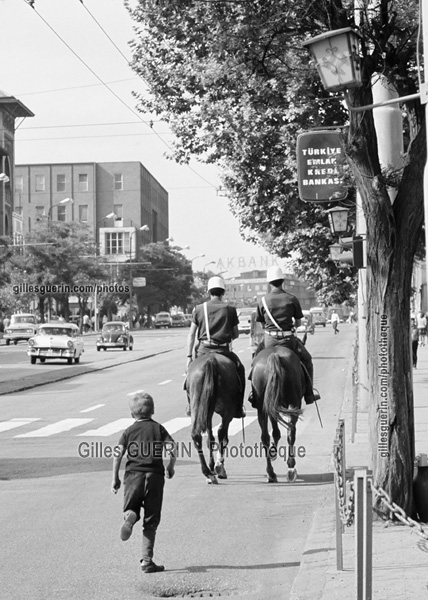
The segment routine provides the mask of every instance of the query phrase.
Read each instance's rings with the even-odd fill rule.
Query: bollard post
[[[355,553],[356,589],[356,596],[357,600],[372,600],[372,497],[371,486],[367,476],[367,468],[355,470],[354,477],[355,505],[355,533],[356,549]]]

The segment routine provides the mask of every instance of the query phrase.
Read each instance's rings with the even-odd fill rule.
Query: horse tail
[[[266,367],[266,386],[264,396],[263,408],[265,412],[271,420],[277,421],[288,427],[288,423],[284,418],[285,416],[290,417],[297,417],[302,414],[302,410],[293,408],[287,408],[285,396],[287,392],[285,388],[285,368],[281,361],[280,355],[276,353],[271,353],[267,360]]]
[[[208,420],[210,413],[214,413],[214,406],[216,395],[218,368],[217,362],[214,355],[212,353],[204,365],[204,373],[202,378],[199,402],[196,402],[194,422],[194,431],[198,434],[204,433],[208,427]]]

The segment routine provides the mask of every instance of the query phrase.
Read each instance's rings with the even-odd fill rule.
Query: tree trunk
[[[423,170],[426,156],[424,127],[423,126],[408,151],[408,160],[403,172],[396,199],[392,205],[382,176],[377,153],[376,135],[371,111],[351,114],[351,125],[346,150],[362,201],[367,227],[367,323],[368,369],[370,385],[370,437],[374,486],[383,488],[410,516],[413,512],[413,485],[414,439],[413,385],[410,340],[410,299],[413,261],[423,221]],[[390,514],[385,504],[375,496],[375,507],[381,514]],[[366,97],[360,104],[368,104]]]

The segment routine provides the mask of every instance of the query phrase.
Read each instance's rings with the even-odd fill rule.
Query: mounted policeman
[[[313,368],[312,357],[301,340],[294,333],[296,328],[300,326],[303,315],[300,303],[296,297],[283,289],[284,274],[279,266],[271,266],[267,272],[267,281],[271,287],[270,292],[259,301],[256,316],[256,321],[261,323],[264,329],[264,347],[278,346],[286,346],[296,353],[304,367],[306,382],[305,401],[308,405],[321,398],[313,388]]]
[[[196,358],[211,353],[220,353],[230,358],[236,368],[236,372],[239,379],[241,392],[239,408],[234,416],[238,418],[245,417],[245,411],[243,406],[245,387],[245,369],[239,358],[231,349],[231,344],[233,340],[239,337],[238,325],[239,321],[236,308],[227,304],[223,298],[225,291],[225,284],[221,277],[216,276],[209,279],[207,288],[210,295],[210,300],[196,306],[193,312],[191,325],[188,337],[186,372],[193,359],[193,350]],[[190,406],[187,406],[187,414],[190,415]],[[198,341],[195,347],[195,337]]]

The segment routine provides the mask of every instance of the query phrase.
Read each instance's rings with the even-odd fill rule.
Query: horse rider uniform
[[[304,317],[299,301],[296,297],[283,289],[282,285],[272,286],[271,291],[259,301],[256,314],[256,321],[261,322],[264,328],[264,344],[265,348],[279,345],[288,347],[298,355],[305,368],[306,383],[305,402],[309,404],[320,398],[318,394],[314,395],[312,384],[313,380],[313,368],[312,357],[301,340],[294,335],[295,325],[299,325],[298,321]],[[280,267],[270,267],[267,272],[267,283],[283,281],[284,276]]]
[[[192,359],[192,350],[196,333],[198,342],[195,348],[195,356],[198,357],[213,352],[225,355],[232,360],[236,367],[241,389],[241,402],[236,418],[245,416],[243,405],[245,386],[245,370],[244,366],[238,357],[230,348],[231,341],[239,336],[238,327],[239,321],[235,307],[229,305],[221,299],[226,287],[222,277],[212,277],[208,282],[208,292],[215,291],[222,295],[211,295],[211,300],[196,306],[193,311],[191,327],[189,335],[188,359]]]

